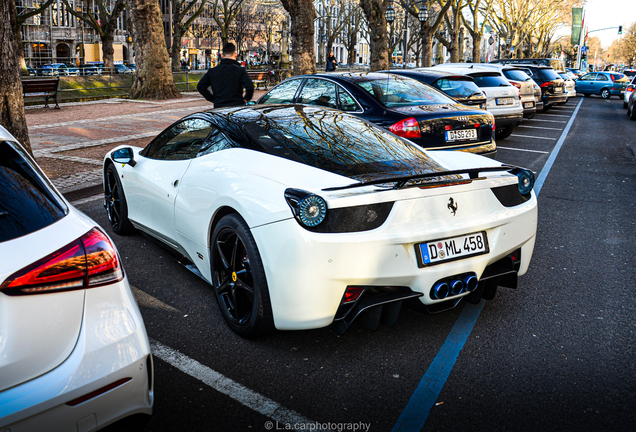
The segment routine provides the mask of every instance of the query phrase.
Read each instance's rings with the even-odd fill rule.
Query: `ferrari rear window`
[[[65,216],[67,209],[63,201],[52,192],[46,181],[28,161],[24,151],[16,144],[0,141],[0,242],[11,240],[31,233],[52,224]]]
[[[288,108],[275,117],[264,117],[254,122],[247,123],[244,127],[245,131],[262,146],[266,152],[302,163],[337,174],[361,180],[374,178],[378,175],[410,175],[444,170],[415,145],[392,134],[372,124],[349,115],[333,110],[315,110],[308,107],[297,106]]]

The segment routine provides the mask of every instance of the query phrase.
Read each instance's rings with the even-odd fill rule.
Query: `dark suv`
[[[562,104],[567,102],[567,94],[565,90],[565,82],[561,76],[551,67],[547,66],[542,66],[534,64],[515,64],[515,66],[528,70],[532,73],[531,78],[538,84],[541,89],[541,97],[543,104],[543,112],[547,111],[552,106],[558,104]]]

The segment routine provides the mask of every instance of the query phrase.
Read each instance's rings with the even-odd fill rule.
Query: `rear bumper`
[[[524,113],[520,113],[516,114],[495,114],[495,120],[496,130],[501,130],[506,128],[510,126],[518,126],[522,121]],[[536,107],[535,110],[536,113]]]
[[[566,103],[567,101],[567,97],[566,93],[565,93],[557,95],[555,94],[544,95],[542,96],[542,100],[544,104],[544,106],[549,106],[560,103]]]
[[[72,353],[61,365],[44,375],[0,393],[0,426],[2,430],[6,427],[15,432],[44,431],[95,430],[134,414],[151,414],[154,400],[153,387],[153,370],[148,339],[141,316],[126,279],[118,283],[102,287],[86,290],[85,309],[80,335]],[[121,381],[118,385],[73,406],[67,403]]]

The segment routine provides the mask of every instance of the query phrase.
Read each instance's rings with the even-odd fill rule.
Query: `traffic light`
[[[622,30],[623,28],[622,26],[618,26],[618,34],[622,34]]]

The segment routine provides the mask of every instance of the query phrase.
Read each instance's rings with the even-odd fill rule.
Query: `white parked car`
[[[4,128],[0,127],[0,255],[0,394],[0,431],[93,431],[135,414],[153,414],[153,364],[146,330],[116,249],[111,240],[95,222],[69,204],[55,189],[22,147]]]
[[[514,126],[521,124],[523,118],[524,110],[521,101],[521,95],[519,89],[511,84],[499,71],[495,71],[490,67],[482,67],[478,64],[453,63],[434,65],[435,69],[471,76],[477,85],[488,98],[486,108],[495,118],[496,131],[495,136],[496,139],[505,139],[512,133]]]
[[[572,98],[576,97],[576,83],[573,74],[569,72],[557,71],[558,74],[563,78],[566,95],[568,100]]]
[[[537,226],[537,202],[533,191],[534,175],[530,171],[465,152],[428,151],[373,124],[343,112],[314,105],[268,104],[220,109],[189,115],[166,129],[144,148],[120,146],[105,155],[105,204],[113,230],[123,235],[140,229],[183,255],[185,262],[211,284],[224,318],[233,331],[243,336],[257,336],[275,328],[285,330],[320,328],[331,325],[341,333],[357,318],[370,329],[382,322],[394,324],[403,300],[417,299],[433,312],[453,308],[463,297],[474,302],[493,297],[497,286],[516,287],[517,276],[526,273],[532,254]]]

